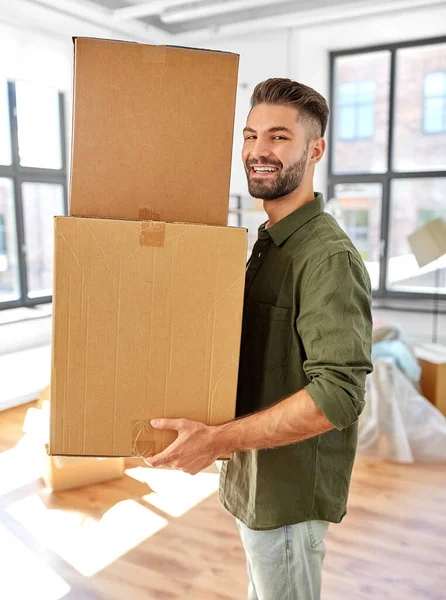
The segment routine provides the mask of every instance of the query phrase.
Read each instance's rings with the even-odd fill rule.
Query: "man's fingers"
[[[164,451],[148,459],[149,464],[153,467],[166,466],[170,466],[169,455],[167,451]]]
[[[151,426],[156,429],[167,430],[174,430],[179,431],[182,429],[183,421],[182,419],[171,419],[164,418],[160,419],[155,419],[151,420]]]

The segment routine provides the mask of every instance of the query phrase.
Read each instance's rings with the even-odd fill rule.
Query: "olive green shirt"
[[[273,529],[309,520],[341,521],[346,512],[346,506],[357,441],[357,420],[364,406],[365,380],[371,369],[371,337],[372,331],[370,279],[361,257],[351,241],[332,217],[323,211],[324,201],[319,193],[316,198],[267,229],[262,225],[247,268],[237,400],[237,416],[247,415],[265,408],[305,388],[315,403],[335,428],[323,434],[284,447],[235,453],[233,459],[223,465],[220,480],[220,498],[226,509],[251,529]]]

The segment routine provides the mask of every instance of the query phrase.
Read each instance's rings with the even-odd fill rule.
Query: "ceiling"
[[[28,19],[29,24],[51,29],[64,33],[71,28],[79,31],[80,24],[84,25],[83,32],[94,34],[99,25],[112,36],[155,43],[170,43],[181,38],[180,42],[243,34],[252,31],[261,31],[290,27],[297,28],[319,23],[361,16],[366,17],[376,13],[391,12],[443,3],[445,0],[0,0],[0,21],[9,15],[21,20]]]
[[[222,27],[249,21],[254,21],[332,5],[334,0],[258,0],[165,0],[161,1],[133,0],[90,0],[95,4],[114,12],[115,19],[127,19],[133,16],[136,21],[155,27],[166,33],[176,35],[204,29],[218,29]],[[355,2],[355,0],[346,0],[346,2]]]

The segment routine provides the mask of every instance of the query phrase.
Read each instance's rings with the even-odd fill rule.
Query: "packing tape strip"
[[[138,220],[155,221],[160,221],[160,213],[150,207],[143,207],[138,210]]]
[[[154,437],[154,430],[150,424],[150,420],[134,420],[132,423],[132,457],[149,458],[155,454],[156,454],[156,443]]]
[[[165,223],[161,222],[153,221],[146,222],[142,222],[140,228],[140,245],[154,247],[164,247],[165,241]]]

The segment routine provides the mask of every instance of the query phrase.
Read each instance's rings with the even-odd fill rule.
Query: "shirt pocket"
[[[262,303],[254,303],[252,317],[253,345],[254,355],[256,359],[256,363],[264,369],[269,369],[283,367],[288,364],[293,333],[292,322],[292,309],[284,308]]]

